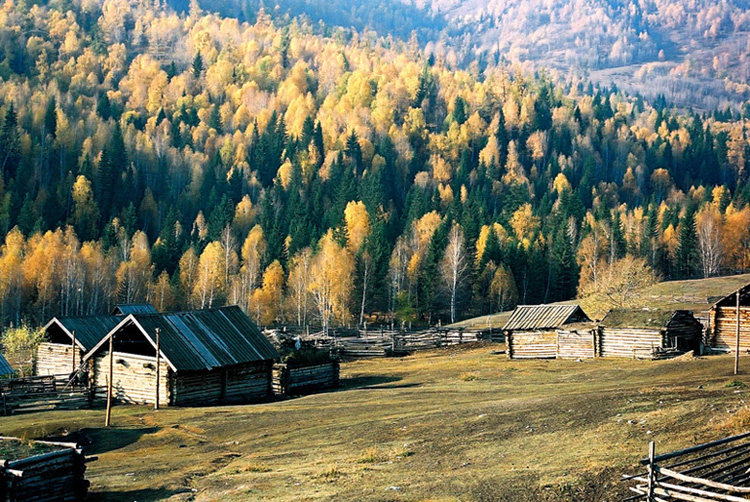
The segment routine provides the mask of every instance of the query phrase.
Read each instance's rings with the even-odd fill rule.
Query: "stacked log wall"
[[[183,406],[218,403],[222,397],[222,375],[217,371],[210,372],[180,373],[175,375],[172,384],[172,403],[176,405]]]
[[[133,404],[155,404],[156,358],[145,356],[115,352],[114,356],[113,381],[113,398],[119,402]],[[96,399],[106,399],[106,391],[109,372],[109,355],[105,354],[95,358],[94,369],[94,384],[97,388]],[[166,362],[161,359],[159,399],[161,405],[171,404],[169,379],[170,369]]]
[[[557,333],[557,357],[564,359],[577,359],[592,358],[596,357],[596,332],[594,331],[580,333],[572,331],[559,330]]]
[[[174,404],[182,406],[205,404],[217,404],[224,401],[247,401],[269,397],[271,390],[271,375],[270,362],[261,362],[230,368],[220,368],[213,371],[177,373],[174,377],[172,383],[172,395]]]
[[[654,355],[654,350],[664,347],[664,335],[661,329],[612,328],[601,327],[599,335],[599,356],[604,357],[643,358],[651,359]]]
[[[281,395],[297,394],[307,392],[337,387],[339,383],[340,367],[338,361],[333,361],[328,363],[309,366],[295,367],[289,367],[285,364],[275,364],[273,370],[273,386],[274,394]]]
[[[716,307],[710,311],[710,323],[712,327],[711,346],[720,349],[734,352],[736,345],[737,314],[736,307]],[[740,307],[740,352],[743,353],[750,350],[750,307]]]
[[[34,367],[34,374],[38,376],[55,375],[70,375],[73,371],[73,349],[72,344],[63,344],[44,342],[37,348]],[[80,365],[85,352],[77,347],[75,356],[76,366]]]
[[[508,351],[510,359],[554,359],[557,355],[557,335],[556,331],[513,331],[508,334]]]

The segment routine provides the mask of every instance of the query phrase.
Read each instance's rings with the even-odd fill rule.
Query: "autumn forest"
[[[250,23],[202,11],[195,2],[179,13],[161,2],[117,0],[6,1],[0,8],[0,313],[3,325],[44,321],[53,315],[105,314],[116,303],[151,302],[161,311],[237,304],[263,325],[279,322],[331,326],[373,322],[437,324],[528,304],[599,295],[615,303],[627,303],[630,288],[657,279],[704,277],[750,269],[750,143],[747,137],[750,107],[740,106],[707,113],[673,108],[663,99],[650,101],[574,78],[565,82],[499,62],[465,66],[424,50],[415,36],[405,40],[311,23],[304,18],[274,18],[261,10]]]

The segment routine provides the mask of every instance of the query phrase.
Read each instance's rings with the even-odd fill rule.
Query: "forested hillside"
[[[254,22],[257,9],[264,5],[275,20],[286,22],[290,16],[304,16],[315,25],[371,30],[381,36],[415,41],[427,52],[455,67],[469,67],[473,62],[481,69],[488,63],[503,61],[528,69],[554,69],[557,81],[566,82],[578,76],[611,87],[614,82],[622,89],[654,99],[661,95],[677,105],[707,110],[739,105],[750,97],[747,83],[750,72],[750,6],[743,0],[433,0],[386,0],[376,3],[359,0],[276,0],[269,2],[254,0],[200,0],[200,5],[207,10]],[[189,0],[170,0],[170,5],[188,12]]]
[[[635,282],[661,277],[693,277],[749,268],[750,253],[750,145],[745,134],[749,116],[733,112],[684,115],[581,82],[562,88],[541,75],[534,79],[493,65],[482,71],[455,69],[441,58],[426,57],[411,44],[331,28],[327,37],[302,20],[278,26],[260,10],[252,24],[202,12],[195,5],[184,14],[149,2],[75,0],[33,3],[7,2],[0,7],[0,234],[0,301],[3,322],[42,321],[50,316],[106,312],[114,302],[152,301],[160,310],[239,304],[263,324],[275,322],[338,324],[374,319],[434,323],[508,308],[515,304],[562,300],[581,294],[604,294],[623,302]]]

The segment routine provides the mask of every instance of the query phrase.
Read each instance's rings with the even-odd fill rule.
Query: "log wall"
[[[338,361],[333,361],[325,364],[297,367],[289,367],[285,364],[276,364],[273,368],[273,390],[275,395],[282,395],[299,394],[312,391],[338,387],[339,382],[340,368]]]
[[[511,359],[547,358],[552,359],[556,358],[557,352],[557,335],[556,331],[513,331],[508,334],[508,354]]]
[[[72,344],[61,344],[45,342],[40,344],[37,349],[34,367],[34,374],[39,376],[50,375],[70,375],[73,371],[73,352]],[[78,347],[75,358],[77,367],[81,363],[84,353]]]
[[[654,355],[654,351],[663,347],[664,341],[663,331],[656,329],[612,328],[600,327],[599,342],[599,356],[604,357],[645,358],[651,359]]]
[[[114,352],[113,397],[118,402],[134,404],[153,404],[155,400],[156,358],[152,357]],[[106,399],[106,390],[109,371],[109,354],[104,354],[95,358],[94,369],[94,384],[97,388],[96,399]],[[166,363],[162,358],[160,372],[160,386],[159,395],[160,405],[166,405],[171,403],[169,379],[171,371]]]
[[[557,357],[565,359],[577,359],[592,358],[596,357],[596,331],[582,332],[559,330],[557,333]]]
[[[711,346],[717,348],[734,352],[736,345],[736,334],[737,320],[736,307],[716,307],[710,311],[709,321],[712,328],[712,334],[710,338]],[[750,349],[750,307],[740,307],[740,351],[745,352]]]
[[[222,368],[206,372],[177,373],[173,379],[172,386],[173,404],[184,406],[202,404],[215,404],[226,401],[247,401],[261,399],[269,396],[271,391],[271,376],[270,361],[229,368]]]

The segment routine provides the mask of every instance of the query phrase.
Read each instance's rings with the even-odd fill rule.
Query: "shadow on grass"
[[[373,389],[404,388],[417,386],[422,384],[416,383],[403,384],[395,385],[383,385],[393,382],[401,381],[401,377],[389,376],[368,376],[366,377],[341,378],[339,384],[338,390],[367,389]]]
[[[110,502],[147,502],[163,500],[175,495],[182,494],[186,494],[184,500],[190,500],[193,498],[187,494],[192,494],[191,490],[186,488],[178,489],[169,489],[163,488],[161,489],[146,489],[125,491],[99,492],[90,492],[86,500]],[[177,500],[183,500],[181,497]]]
[[[48,437],[47,440],[55,440],[71,442],[75,442],[81,445],[87,455],[95,455],[119,449],[134,443],[144,435],[154,433],[158,431],[159,427],[143,427],[141,428],[84,428],[78,431],[73,432],[63,437]]]

